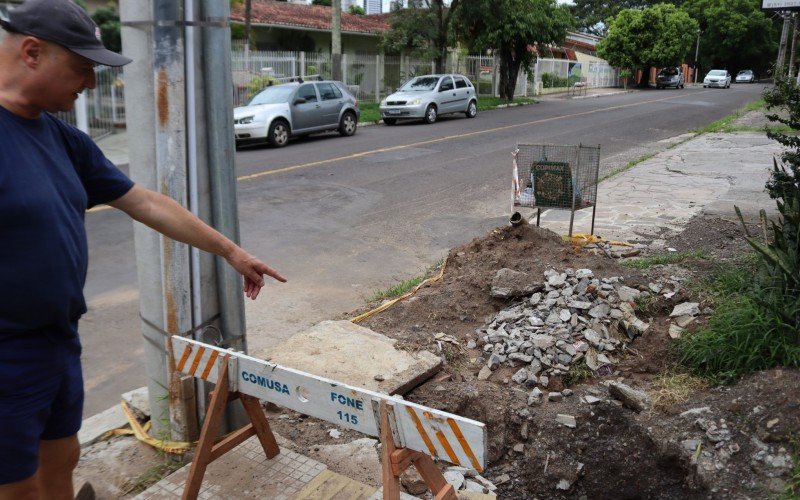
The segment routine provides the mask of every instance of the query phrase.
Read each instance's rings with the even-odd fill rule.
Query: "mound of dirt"
[[[726,220],[695,217],[682,234],[667,237],[668,245],[682,252],[700,251],[705,260],[638,270],[623,266],[604,251],[574,247],[550,231],[530,226],[499,228],[449,253],[441,281],[418,291],[414,296],[362,321],[362,325],[400,341],[402,347],[437,352],[445,359],[445,371],[409,393],[406,399],[484,422],[488,431],[488,468],[483,475],[495,483],[499,498],[766,498],[783,491],[792,471],[793,435],[800,427],[800,372],[778,370],[752,375],[729,387],[689,390],[689,396],[672,404],[647,405],[640,413],[622,404],[608,392],[609,382],[622,382],[655,397],[656,382],[674,367],[670,315],[676,305],[692,299],[683,287],[666,294],[654,291],[661,279],[676,283],[708,273],[717,261],[739,256],[746,247],[740,226]],[[619,277],[624,285],[647,295],[648,300],[636,305],[636,314],[650,325],[644,333],[627,342],[611,369],[570,373],[548,379],[539,399],[531,398],[531,386],[511,379],[517,369],[510,359],[495,366],[489,376],[478,376],[486,369],[491,347],[485,339],[488,324],[501,311],[528,301],[529,297],[499,298],[491,293],[493,281],[501,268],[525,273],[542,281],[545,271],[589,269],[598,279]],[[293,436],[300,451],[324,444],[328,425],[307,419],[305,427],[320,426],[318,433],[309,429]],[[698,300],[699,313],[688,328],[703,324],[707,317],[707,305]]]

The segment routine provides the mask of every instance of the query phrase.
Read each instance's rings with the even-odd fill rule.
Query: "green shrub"
[[[739,377],[750,372],[781,366],[800,366],[800,347],[775,311],[767,309],[747,295],[737,294],[722,302],[710,319],[708,326],[686,336],[678,344],[680,361],[690,369],[692,373],[705,377],[715,383],[726,383],[735,381]]]
[[[767,191],[776,202],[779,215],[776,220],[768,222],[765,210],[761,211],[763,235],[751,235],[737,206],[736,211],[744,227],[747,241],[755,251],[755,273],[744,276],[741,270],[721,274],[717,281],[718,306],[707,327],[685,337],[679,344],[680,358],[693,372],[717,382],[729,382],[748,372],[775,367],[800,367],[800,137],[769,130],[766,134],[787,148],[781,156],[782,163],[774,162],[774,167],[766,186]],[[800,89],[792,79],[777,79],[774,88],[766,91],[764,97],[768,110],[781,110],[785,113],[768,115],[770,121],[778,121],[793,130],[800,130]]]

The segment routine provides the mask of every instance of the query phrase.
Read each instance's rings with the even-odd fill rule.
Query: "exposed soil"
[[[575,393],[558,401],[528,406],[528,389],[509,380],[516,368],[500,367],[486,381],[477,380],[477,373],[486,363],[478,330],[498,312],[515,302],[490,297],[490,284],[498,269],[507,268],[540,276],[546,269],[589,268],[599,277],[623,276],[625,285],[643,290],[661,276],[703,277],[719,262],[740,256],[747,248],[740,223],[700,216],[690,221],[682,233],[666,237],[668,246],[680,252],[699,251],[704,258],[666,266],[654,266],[642,271],[626,267],[602,251],[571,246],[550,231],[530,226],[500,228],[449,253],[442,280],[389,309],[362,321],[362,325],[396,339],[406,348],[439,352],[446,361],[444,372],[406,394],[407,399],[484,422],[488,430],[488,469],[484,475],[497,484],[499,498],[768,498],[782,491],[791,472],[792,438],[800,427],[800,371],[776,370],[747,377],[732,386],[697,390],[682,401],[658,405],[639,414],[610,397],[605,384],[614,379],[655,394],[655,381],[674,370],[668,317],[674,306],[691,298],[684,288],[668,299],[658,294],[647,310],[648,331],[630,343],[627,356],[605,377],[595,374],[571,388]],[[329,424],[289,413],[275,421],[278,433],[286,432],[300,451],[312,451],[315,446],[351,440],[347,431],[336,441],[328,435]],[[434,336],[438,331],[454,336],[463,348],[436,344]],[[578,425],[571,429],[556,422],[556,414],[574,415]],[[566,381],[554,376],[546,391],[561,391]],[[595,405],[584,402],[587,394],[601,399]],[[475,349],[463,349],[471,339],[477,343]],[[703,409],[681,415],[689,409]]]

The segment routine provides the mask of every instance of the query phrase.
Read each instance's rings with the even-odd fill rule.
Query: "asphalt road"
[[[293,141],[285,148],[252,147],[238,152],[236,159],[242,245],[289,278],[288,284],[270,283],[257,301],[247,303],[248,344],[252,353],[260,357],[280,341],[324,319],[336,318],[358,307],[377,290],[419,275],[447,254],[448,250],[507,222],[510,211],[511,152],[518,143],[601,144],[603,169],[625,164],[652,150],[660,141],[700,128],[759,98],[763,85],[740,85],[725,89],[648,90],[588,99],[548,98],[535,105],[483,112],[471,120],[462,116],[444,117],[432,126],[415,123],[361,127],[351,139],[328,134]],[[85,417],[118,403],[120,394],[146,384],[140,328],[132,224],[124,215],[111,209],[87,214],[91,263],[85,291],[90,310],[81,322],[86,393]]]

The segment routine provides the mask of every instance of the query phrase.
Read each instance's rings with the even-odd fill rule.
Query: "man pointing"
[[[27,0],[0,22],[0,43],[0,499],[73,498],[72,473],[80,455],[77,433],[81,422],[83,397],[78,320],[87,310],[83,294],[88,257],[83,213],[93,205],[108,204],[169,237],[222,257],[243,276],[245,296],[255,300],[264,284],[264,275],[286,282],[278,272],[264,264],[169,198],[135,184],[110,163],[87,135],[49,114],[72,109],[79,93],[96,85],[94,65],[122,66],[131,60],[104,48],[99,39],[99,30],[86,13],[71,0]]]

